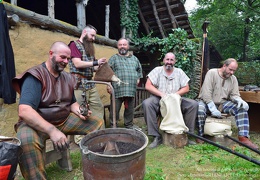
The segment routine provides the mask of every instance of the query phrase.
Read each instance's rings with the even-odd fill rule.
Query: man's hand
[[[106,62],[106,58],[100,58],[98,61],[98,65],[100,66]]]
[[[79,118],[83,120],[87,120],[87,118],[91,116],[92,112],[93,111],[88,110],[88,114],[85,116],[79,113],[78,114]]]
[[[52,142],[53,142],[54,147],[57,151],[61,151],[65,150],[69,148],[69,142],[65,134],[63,133],[55,127],[53,126],[50,132],[48,133]]]
[[[210,111],[212,116],[219,118],[221,118],[221,112],[218,110],[217,109],[213,101],[212,101],[206,105],[208,106],[208,107]]]
[[[235,103],[237,104],[237,108],[239,108],[237,109],[244,108],[247,112],[249,108],[249,106],[245,101],[240,98],[236,98],[235,101]]]
[[[112,92],[111,87],[109,86],[107,86],[107,91],[110,95]]]

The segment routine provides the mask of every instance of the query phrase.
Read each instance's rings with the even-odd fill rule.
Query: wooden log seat
[[[163,143],[165,145],[170,146],[174,148],[182,148],[188,144],[188,139],[187,134],[170,134],[163,131],[162,133]]]

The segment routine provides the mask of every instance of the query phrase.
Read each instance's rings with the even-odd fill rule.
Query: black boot
[[[162,144],[162,137],[160,136],[155,136],[153,141],[149,146],[149,148],[153,149],[154,147],[155,149],[158,145]]]

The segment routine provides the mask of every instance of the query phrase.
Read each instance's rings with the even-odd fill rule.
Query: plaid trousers
[[[238,135],[240,136],[244,136],[249,137],[249,120],[247,111],[242,108],[238,109],[234,103],[230,101],[227,101],[223,103],[223,108],[222,112],[228,114],[230,114],[235,117],[236,124],[238,128]],[[198,134],[199,136],[203,136],[204,134],[204,127],[207,115],[210,112],[207,106],[203,101],[199,100],[198,105],[199,103],[198,116]]]
[[[23,153],[19,161],[19,165],[23,176],[26,180],[43,180],[47,179],[47,174],[46,174],[44,161],[43,152],[45,144],[45,140],[49,138],[47,134],[37,131],[29,126],[25,123],[22,123],[17,130],[17,136],[21,141],[21,146],[23,150]],[[60,125],[55,127],[65,134],[78,134],[85,135],[93,131],[100,129],[103,123],[103,120],[98,118],[94,116],[90,116],[87,120],[82,120],[77,116],[72,112],[65,121]]]

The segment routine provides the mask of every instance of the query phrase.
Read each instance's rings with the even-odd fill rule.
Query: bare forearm
[[[148,91],[152,94],[157,96],[162,97],[164,96],[164,93],[160,91],[156,88],[153,86],[147,86],[145,87],[147,91]]]
[[[38,131],[40,131],[50,135],[51,131],[52,131],[57,128],[56,127],[44,119],[31,107],[27,105],[19,105],[19,116],[24,122]]]
[[[186,86],[178,90],[176,93],[180,95],[181,96],[182,96],[187,93],[189,92],[189,85]]]

